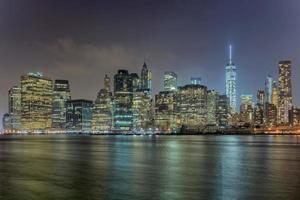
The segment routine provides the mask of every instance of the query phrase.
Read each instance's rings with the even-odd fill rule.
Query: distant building
[[[264,108],[262,104],[258,103],[255,105],[254,112],[254,126],[259,126],[259,127],[264,125]]]
[[[265,122],[267,126],[276,126],[277,124],[277,109],[275,105],[270,103],[266,103],[266,112],[265,116],[266,122]]]
[[[217,108],[218,104],[219,96],[218,92],[217,92],[213,90],[209,90],[207,94],[207,124],[213,126],[217,126]]]
[[[164,73],[164,91],[176,91],[177,89],[177,75],[173,72],[169,71]]]
[[[11,131],[10,116],[8,113],[5,113],[3,116],[2,121],[2,125],[4,130],[7,131]]]
[[[114,128],[117,130],[121,130],[128,131],[132,130],[133,126],[133,113],[132,109],[133,95],[133,86],[137,84],[133,84],[133,76],[129,74],[127,70],[118,70],[118,72],[114,77],[114,107],[115,105],[113,117],[114,117]],[[134,74],[134,79],[136,79],[136,77]]]
[[[240,118],[241,122],[247,123],[248,124],[252,124],[253,120],[253,99],[252,95],[241,95],[241,99],[240,112]]]
[[[257,103],[263,106],[265,102],[265,91],[263,90],[258,90],[257,93]]]
[[[273,80],[272,76],[268,75],[266,78],[265,83],[265,103],[272,103],[272,98],[273,84]]]
[[[54,84],[53,93],[53,97],[52,116],[52,128],[59,130],[65,130],[66,126],[66,102],[71,99],[70,87],[69,84],[68,80],[55,80]]]
[[[191,84],[194,85],[201,85],[202,83],[202,79],[199,77],[192,77],[191,80]]]
[[[70,100],[66,102],[67,109],[66,116],[66,127],[67,131],[82,132],[90,132],[91,130],[92,110],[93,102],[89,100],[79,99],[77,100]]]
[[[51,124],[52,104],[53,91],[52,86],[52,80],[43,76],[41,73],[29,73],[26,75],[21,76],[21,125],[23,130],[32,131],[37,130],[44,131],[51,128]]]
[[[153,123],[152,106],[152,99],[149,90],[138,90],[133,93],[133,104],[132,108],[133,110],[133,126],[134,130],[147,130],[153,126],[152,121]]]
[[[112,94],[110,90],[110,81],[109,77],[105,74],[104,82],[105,88],[100,90],[95,101],[95,103],[93,107],[92,118],[92,130],[97,132],[100,131],[111,131],[113,128],[113,99]]]
[[[229,47],[229,62],[226,66],[225,68],[226,76],[226,96],[228,97],[229,101],[230,108],[231,112],[235,113],[237,109],[237,72],[235,64],[232,61],[232,57],[231,44]]]
[[[155,97],[155,128],[160,131],[163,132],[173,132],[177,130],[177,114],[176,107],[177,103],[176,98],[176,92],[172,91],[163,91],[158,93]]]
[[[146,90],[151,91],[152,83],[152,74],[150,70],[148,68],[145,62],[144,62],[141,73],[141,85],[140,89],[142,90]]]
[[[11,131],[17,131],[21,129],[21,88],[16,86],[14,86],[8,90],[8,111],[10,122],[8,123],[10,123],[9,127],[11,128]]]
[[[277,86],[275,82],[273,80],[272,95],[272,101],[271,103],[275,105],[278,110],[279,104],[279,91]]]
[[[280,61],[279,64],[279,69],[278,86],[279,94],[278,113],[278,119],[280,124],[287,124],[289,121],[288,114],[289,111],[292,107],[292,80],[291,82],[292,72],[291,70],[292,66],[291,61],[286,60],[288,61]]]
[[[207,123],[207,87],[202,85],[184,85],[186,86],[179,87],[178,91],[177,98],[178,113],[180,121],[180,125],[185,127],[194,131],[202,131],[205,127]]]
[[[224,129],[224,128],[228,127],[229,123],[229,118],[228,120],[229,112],[230,108],[229,101],[228,97],[225,95],[219,95],[218,99],[217,108],[217,122],[218,126],[220,129]]]
[[[300,108],[295,107],[293,106],[289,111],[289,124],[292,126],[299,126],[300,124]]]

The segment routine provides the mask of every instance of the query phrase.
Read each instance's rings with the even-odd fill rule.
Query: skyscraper
[[[237,72],[236,67],[232,61],[232,48],[230,44],[229,49],[229,62],[226,66],[225,68],[226,74],[226,96],[227,96],[229,100],[229,104],[231,109],[231,112],[236,112],[237,102],[236,97],[237,93],[236,91],[237,83],[236,85],[237,79]]]
[[[8,90],[8,111],[10,122],[10,127],[12,131],[16,131],[21,129],[21,88],[16,86],[14,86]]]
[[[90,132],[91,130],[92,110],[93,102],[89,100],[79,99],[77,100],[70,100],[66,102],[66,108],[67,106],[66,115],[66,128],[68,131],[81,132]]]
[[[129,74],[127,70],[118,70],[118,72],[114,77],[114,116],[114,128],[117,130],[123,130],[127,131],[132,130],[133,126],[133,114],[132,110],[133,92],[133,79],[131,75],[132,74]]]
[[[144,62],[141,73],[141,82],[140,80],[141,87],[139,87],[143,90],[147,90],[151,91],[152,83],[152,74],[151,72],[147,67],[146,63]]]
[[[38,130],[43,131],[47,129],[51,128],[51,124],[52,104],[53,91],[52,86],[52,80],[43,76],[41,73],[29,73],[26,75],[21,76],[21,125],[23,130],[31,131]]]
[[[219,96],[218,92],[217,92],[213,90],[209,90],[207,96],[207,124],[209,125],[216,126],[217,124],[217,108]]]
[[[279,64],[279,75],[278,84],[279,96],[278,111],[278,115],[279,123],[283,124],[287,124],[289,122],[288,115],[289,110],[292,108],[292,92],[291,73],[291,61],[280,61]]]
[[[241,99],[240,112],[240,119],[242,122],[251,124],[253,120],[253,99],[252,95],[247,95],[243,94],[245,95],[241,95]]]
[[[155,128],[163,132],[172,132],[176,131],[177,127],[177,113],[176,109],[177,105],[176,96],[176,92],[174,91],[162,91],[158,93],[160,94],[155,95],[155,115],[154,120],[155,118]]]
[[[66,126],[66,102],[71,99],[70,88],[68,80],[55,80],[54,84],[53,93],[53,97],[52,116],[52,128],[60,130],[64,130]]]
[[[105,88],[100,90],[95,101],[95,103],[93,107],[92,118],[92,130],[98,132],[104,132],[111,131],[113,127],[113,99],[112,94],[110,90],[110,78],[106,75],[105,74],[104,81],[104,86]]]
[[[176,91],[177,89],[177,75],[173,72],[169,71],[164,73],[164,91]]]
[[[268,75],[266,78],[265,83],[265,102],[267,103],[271,103],[272,101],[272,96],[273,80],[272,76]]]
[[[179,87],[177,97],[178,113],[180,121],[180,125],[184,126],[192,131],[199,131],[203,128],[204,128],[207,123],[207,87],[202,85],[184,85],[186,86]]]

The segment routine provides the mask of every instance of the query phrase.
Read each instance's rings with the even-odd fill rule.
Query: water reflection
[[[199,136],[149,137],[106,136],[96,137],[53,137],[44,136],[40,137],[0,137],[0,199],[221,199],[250,199],[299,198],[298,189],[300,185],[300,145],[296,136]]]

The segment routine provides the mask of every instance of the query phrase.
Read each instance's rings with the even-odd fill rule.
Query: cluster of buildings
[[[7,133],[67,133],[71,132],[80,133],[84,132],[91,133],[130,133],[134,132],[143,133],[172,133],[176,132],[187,133],[216,132],[241,128],[284,126],[298,126],[300,119],[300,110],[292,104],[291,61],[279,61],[279,73],[277,82],[270,76],[266,76],[265,88],[257,91],[257,98],[255,102],[252,95],[245,94],[241,95],[240,108],[237,107],[237,69],[231,58],[231,45],[229,61],[225,68],[226,78],[225,87],[226,93],[222,94],[203,85],[200,77],[192,77],[189,85],[177,86],[177,74],[171,71],[164,72],[164,89],[157,94],[152,95],[152,74],[145,62],[140,74],[132,73],[122,69],[117,71],[112,81],[107,74],[104,78],[104,87],[98,93],[95,101],[83,99],[72,99],[70,85],[67,80],[52,80],[39,73],[31,73],[21,76],[20,86],[13,86],[8,92],[8,112],[3,117],[3,127]]]

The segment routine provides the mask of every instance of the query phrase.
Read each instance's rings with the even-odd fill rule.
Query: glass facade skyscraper
[[[59,130],[65,130],[66,126],[66,102],[71,99],[70,88],[68,80],[56,80],[54,81],[53,94],[53,98],[52,117],[52,128]]]
[[[13,87],[9,89],[8,94],[8,108],[9,120],[10,126],[9,126],[12,131],[16,131],[21,129],[21,88],[17,86],[13,86]]]
[[[169,71],[164,73],[164,91],[176,91],[177,89],[177,74],[176,74],[173,72]]]
[[[230,44],[229,49],[229,62],[226,66],[225,68],[226,76],[226,80],[225,84],[226,88],[226,94],[229,100],[229,104],[230,106],[231,112],[235,113],[237,110],[237,88],[236,90],[237,84],[237,72],[235,64],[232,61],[232,48]]]
[[[271,103],[272,101],[272,92],[273,84],[273,80],[272,76],[268,75],[266,78],[265,83],[265,102],[267,103]]]

